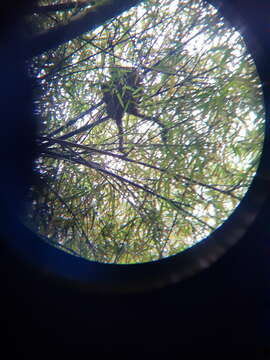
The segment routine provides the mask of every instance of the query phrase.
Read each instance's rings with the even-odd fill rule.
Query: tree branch
[[[66,147],[76,147],[85,150],[90,153],[97,153],[117,158],[123,161],[132,163],[156,170],[159,172],[169,175],[177,181],[183,180],[189,183],[201,186],[218,192],[229,196],[239,201],[241,200],[241,198],[233,194],[234,187],[229,190],[223,190],[218,188],[214,185],[204,183],[183,175],[174,174],[167,168],[162,168],[155,165],[136,160],[126,157],[128,156],[119,155],[115,153],[109,151],[96,149],[92,147],[87,145],[83,145],[63,140],[65,139],[59,138],[55,139],[44,136],[40,136],[38,139],[48,141],[49,144],[58,144],[62,145]],[[235,186],[236,188],[239,184]]]
[[[68,121],[67,123],[60,127],[45,136],[50,137],[55,136],[55,135],[73,125],[79,120],[90,113],[101,105],[102,105],[103,102],[100,102],[92,106],[87,110],[83,112],[74,118]],[[92,125],[93,127],[93,124]]]
[[[74,163],[81,164],[85,166],[96,170],[119,180],[124,183],[128,184],[136,188],[167,202],[168,203],[178,210],[180,210],[187,213],[182,206],[186,206],[186,207],[190,206],[190,205],[179,202],[163,196],[157,193],[145,185],[141,185],[135,182],[113,172],[107,169],[100,164],[96,162],[90,160],[86,160],[81,157],[77,158],[70,156],[66,154],[63,154],[48,150],[44,150],[42,155],[51,157],[57,159],[61,159],[69,161]],[[77,156],[76,152],[74,155]]]
[[[51,5],[38,6],[31,9],[31,13],[43,14],[47,14],[53,12],[70,10],[75,9],[80,9],[88,6],[95,3],[95,1],[93,0],[91,1],[87,1],[81,2],[83,1],[77,2],[78,1],[73,2],[73,1],[67,3],[63,3]]]
[[[69,138],[75,135],[79,134],[83,132],[89,131],[94,127],[110,119],[108,116],[104,116],[106,117],[100,118],[94,122],[83,126],[64,135],[58,138],[64,140]]]
[[[44,52],[52,49],[63,44],[88,31],[92,31],[109,20],[119,15],[123,12],[134,6],[139,4],[142,0],[104,0],[99,2],[99,4],[93,6],[83,14],[73,18],[69,23],[48,30],[30,39],[26,45],[27,51],[27,57],[29,58],[40,55]]]

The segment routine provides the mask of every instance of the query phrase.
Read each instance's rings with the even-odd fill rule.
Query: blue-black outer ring
[[[190,248],[176,255],[160,260],[147,263],[125,265],[117,264],[107,264],[95,262],[71,255],[51,246],[43,241],[35,234],[28,229],[16,218],[12,216],[8,216],[2,229],[2,236],[5,240],[4,244],[8,252],[16,256],[18,260],[26,264],[44,276],[49,277],[54,281],[59,281],[73,287],[79,287],[87,291],[106,293],[126,293],[142,291],[148,291],[175,283],[187,278],[210,266],[223,255],[244,236],[270,194],[270,168],[268,159],[270,154],[269,124],[270,102],[270,80],[267,76],[270,72],[268,61],[269,57],[267,44],[254,32],[254,24],[248,23],[246,19],[241,16],[241,9],[235,8],[225,1],[212,1],[208,1],[219,8],[220,13],[228,19],[241,32],[254,59],[263,87],[266,119],[264,144],[259,166],[256,174],[245,196],[233,213],[224,223],[209,236]]]

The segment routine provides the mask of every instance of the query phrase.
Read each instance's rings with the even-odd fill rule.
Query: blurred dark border
[[[225,243],[224,254],[215,262],[211,259],[200,267],[205,270],[196,271],[184,280],[174,275],[178,265],[177,256],[169,269],[171,281],[165,275],[169,264],[165,261],[158,267],[141,266],[139,282],[137,269],[131,270],[127,275],[117,267],[106,268],[98,265],[89,269],[85,276],[85,264],[80,267],[76,261],[68,260],[66,255],[36,241],[35,236],[17,223],[14,213],[20,211],[20,201],[32,180],[31,165],[36,153],[34,141],[36,131],[35,122],[32,116],[31,87],[23,62],[26,50],[20,35],[20,17],[31,2],[21,1],[15,13],[13,4],[0,4],[0,15],[3,20],[0,27],[0,38],[2,49],[0,60],[2,79],[0,84],[1,98],[1,118],[2,122],[0,148],[1,171],[0,206],[1,231],[0,264],[2,305],[0,319],[4,334],[2,338],[3,348],[11,354],[23,354],[26,358],[41,357],[48,352],[53,357],[57,354],[63,358],[68,354],[90,356],[95,351],[121,352],[136,349],[146,352],[164,352],[175,348],[179,353],[209,350],[224,352],[233,350],[235,355],[248,349],[254,353],[253,358],[269,358],[270,348],[269,322],[270,318],[270,271],[269,218],[270,214],[269,181],[269,125],[266,126],[266,137],[263,157],[254,186],[258,196],[246,200],[241,239],[227,251],[230,244]],[[270,3],[266,0],[255,1],[247,0],[225,0],[213,2],[224,16],[242,32],[257,64],[264,89],[267,118],[269,113],[270,55]],[[134,292],[134,288],[127,292],[122,290],[127,288],[130,281],[138,285],[139,292]],[[86,276],[79,287],[76,279]],[[150,278],[155,278],[156,283],[148,287]],[[91,279],[91,291],[84,285]],[[104,283],[109,291],[101,292]],[[67,274],[71,274],[71,279],[63,281]],[[112,292],[118,285],[120,292]],[[32,264],[34,258],[38,263]]]

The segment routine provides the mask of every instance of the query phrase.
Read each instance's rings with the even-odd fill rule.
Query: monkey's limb
[[[161,129],[161,134],[160,132],[161,138],[162,140],[165,145],[167,145],[167,136],[168,130],[164,124],[156,117],[154,117],[146,116],[142,114],[136,110],[136,111],[132,113],[134,115],[144,120],[150,121],[157,124]]]
[[[161,136],[161,140],[162,138],[163,143],[167,145],[167,140],[168,140],[167,136],[168,130],[165,126],[158,118],[154,117],[149,117],[147,116],[143,118],[146,120],[151,121],[155,123],[162,129],[160,134]]]

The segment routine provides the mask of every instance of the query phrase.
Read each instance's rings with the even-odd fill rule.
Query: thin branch
[[[92,106],[87,110],[83,112],[77,116],[73,119],[69,120],[66,124],[62,126],[57,129],[46,135],[47,137],[51,137],[55,135],[69,127],[73,125],[80,119],[86,115],[90,114],[90,113],[101,105],[102,105],[103,102],[102,101]]]
[[[70,22],[48,30],[30,39],[26,45],[27,53],[27,57],[30,58],[40,55],[44,52],[55,48],[81,35],[86,32],[91,31],[115,17],[120,15],[123,12],[134,6],[138,5],[143,0],[104,0],[93,6],[87,11],[84,14],[74,17]]]
[[[175,201],[171,199],[163,196],[159,194],[145,186],[139,184],[113,172],[104,168],[103,166],[96,162],[91,161],[87,161],[81,157],[76,159],[71,156],[63,154],[56,153],[51,151],[45,151],[44,156],[48,155],[48,156],[53,158],[67,160],[72,162],[81,164],[85,166],[96,170],[119,180],[124,183],[128,184],[147,193],[168,203],[177,210],[181,211],[188,216],[195,218],[199,222],[208,228],[214,231],[214,227],[208,224],[183,208],[183,206],[191,206],[178,201]]]
[[[116,178],[122,182],[124,182],[147,193],[163,200],[169,203],[173,206],[179,210],[183,210],[181,206],[190,206],[187,204],[181,203],[165,197],[148,188],[147,186],[141,185],[137,183],[122,176],[112,172],[112,171],[106,169],[100,164],[96,162],[83,159],[82,157],[76,159],[68,155],[64,154],[57,153],[50,151],[45,150],[47,151],[44,151],[44,156],[48,155],[54,158],[66,160],[81,164],[101,172],[112,177]],[[78,156],[78,154],[74,153],[74,154]]]
[[[193,184],[197,185],[219,192],[232,197],[237,200],[241,199],[232,193],[233,189],[229,190],[223,190],[213,185],[206,184],[195,180],[190,178],[183,175],[176,175],[171,173],[168,169],[159,167],[151,164],[129,158],[127,156],[119,155],[115,153],[109,151],[96,149],[87,145],[83,145],[70,142],[66,141],[62,139],[50,139],[46,137],[39,137],[43,140],[48,141],[50,144],[57,143],[66,147],[76,147],[85,150],[90,153],[97,153],[101,154],[120,159],[124,161],[129,162],[159,171],[159,172],[164,173],[173,177],[176,181],[183,180]]]
[[[87,131],[91,130],[92,128],[110,119],[110,117],[106,116],[102,118],[101,118],[94,122],[83,126],[60,137],[61,138],[58,138],[63,140],[69,138],[73,136],[81,133]]]
[[[43,236],[39,234],[38,236],[44,241],[50,244],[61,248],[65,250],[75,256],[80,257],[81,257],[78,252],[77,252],[63,244],[62,244],[56,240],[52,239],[54,238],[48,238],[50,237]]]
[[[88,238],[88,237],[80,223],[78,221],[76,216],[73,212],[73,211],[63,198],[59,194],[59,193],[52,188],[52,187],[47,184],[47,187],[48,185],[50,189],[62,204],[66,207],[69,212],[73,217],[74,220],[77,227],[82,233],[86,242],[89,246],[93,252],[94,257],[96,258],[96,250],[94,246],[90,241]]]

